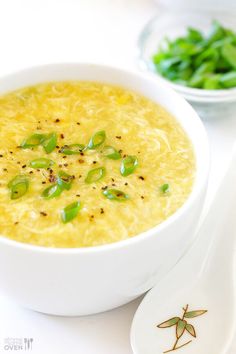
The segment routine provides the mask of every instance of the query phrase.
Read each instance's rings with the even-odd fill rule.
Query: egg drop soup
[[[121,88],[102,83],[72,81],[44,83],[22,89],[0,96],[0,235],[21,242],[40,246],[65,248],[86,247],[108,244],[130,238],[150,229],[164,221],[183,205],[191,192],[193,186],[196,168],[193,147],[187,135],[176,119],[162,107],[137,93]]]

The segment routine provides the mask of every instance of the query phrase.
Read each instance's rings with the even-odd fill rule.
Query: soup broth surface
[[[195,159],[192,145],[180,124],[162,107],[137,93],[103,83],[71,81],[41,84],[12,92],[0,97],[0,235],[25,243],[48,247],[63,247],[67,248],[96,246],[130,238],[161,223],[183,205],[192,190],[195,172]],[[47,135],[55,132],[57,139],[56,148],[48,154],[41,144],[32,148],[21,148],[22,143],[33,134]],[[63,171],[73,177],[70,190],[62,190],[60,195],[46,200],[42,195],[43,191],[57,182],[58,171]],[[68,155],[63,153],[63,146],[73,144],[82,144],[87,146],[92,136],[99,131],[105,132],[105,141],[98,148],[81,150],[78,154]],[[12,188],[8,184],[14,177],[20,175],[25,177],[29,184],[26,193],[17,199],[11,199]],[[65,207],[77,201],[81,201],[81,208],[71,221],[63,223],[61,213]],[[123,176],[120,170],[122,162],[128,156],[135,157],[137,164],[129,175]],[[89,171],[102,167],[105,173],[100,180],[90,183],[85,181]],[[32,168],[30,161],[41,158],[50,159],[55,163],[48,168]],[[103,192],[114,189],[126,194],[124,200],[109,199]],[[112,146],[121,158],[115,160],[104,155],[106,145]]]

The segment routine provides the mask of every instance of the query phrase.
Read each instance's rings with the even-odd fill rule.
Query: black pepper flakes
[[[121,139],[121,136],[116,136],[117,139]]]
[[[104,209],[102,208],[100,208],[100,214],[104,214]]]
[[[77,197],[80,197],[80,194],[76,194]]]
[[[123,184],[126,186],[129,184],[126,182]]]
[[[108,187],[109,186],[105,186],[100,189],[105,190],[108,188]]]
[[[141,196],[141,199],[144,199],[144,196]]]
[[[75,123],[78,125],[80,125],[80,122]]]
[[[4,155],[0,154],[0,158],[4,157],[2,156]]]
[[[3,168],[3,171],[7,172],[8,171],[7,168]]]
[[[22,165],[22,168],[26,168],[26,165]]]
[[[13,224],[18,225],[20,223],[17,221]]]
[[[64,166],[67,167],[68,165],[68,163],[65,163]]]
[[[56,177],[54,175],[50,175],[49,178],[49,182],[52,183],[56,182]]]
[[[146,179],[142,176],[137,177],[139,178],[139,179],[144,181]]]
[[[41,210],[40,215],[45,216],[47,216],[47,213],[43,211],[42,212]]]
[[[78,162],[80,163],[84,163],[84,160],[83,159],[79,159]]]
[[[61,120],[57,118],[54,122],[57,123],[61,122],[59,121]]]
[[[42,184],[46,184],[46,181],[42,181]]]
[[[96,164],[97,162],[98,161],[93,161],[93,164]]]
[[[60,134],[61,139],[64,139],[65,135],[64,137],[64,134]]]

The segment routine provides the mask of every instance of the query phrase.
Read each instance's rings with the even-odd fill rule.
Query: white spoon
[[[234,149],[233,157],[226,174],[207,215],[200,228],[198,236],[202,239],[212,237],[213,241],[208,255],[200,272],[194,276],[191,272],[191,258],[181,263],[162,281],[148,293],[136,312],[131,329],[131,343],[134,354],[158,354],[170,352],[175,354],[221,354],[226,353],[232,340],[235,327],[235,300],[233,274],[234,249],[236,237],[236,149]]]

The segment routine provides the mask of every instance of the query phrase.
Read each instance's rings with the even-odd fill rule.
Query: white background
[[[105,63],[137,70],[135,57],[137,36],[144,25],[158,11],[156,2],[148,0],[40,0],[0,0],[0,76],[25,67],[44,63],[74,61],[85,61]],[[132,354],[129,342],[129,332],[132,319],[140,300],[135,301],[121,308],[99,315],[81,318],[65,318],[48,316],[26,310],[20,307],[4,296],[0,294],[0,353],[6,353],[3,349],[3,342],[6,337],[30,337],[34,338],[32,354]],[[205,123],[210,139],[212,156],[212,168],[209,189],[208,201],[210,200],[222,176],[224,168],[229,157],[233,142],[236,136],[236,113],[234,117],[225,117],[221,120],[212,120]],[[204,252],[205,246],[200,241],[186,258],[185,262],[198,262],[197,253]],[[236,353],[236,342],[235,347],[231,354]]]

